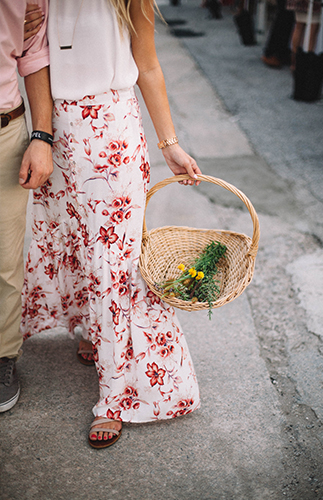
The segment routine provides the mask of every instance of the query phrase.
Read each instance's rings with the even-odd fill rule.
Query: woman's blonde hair
[[[131,33],[135,33],[135,29],[132,22],[131,18],[130,13],[131,0],[109,0],[115,9],[120,30],[122,30],[125,26],[129,31]],[[155,0],[140,0],[140,4],[143,15],[149,20],[147,12],[147,4],[150,4],[158,14],[162,17],[156,2]]]

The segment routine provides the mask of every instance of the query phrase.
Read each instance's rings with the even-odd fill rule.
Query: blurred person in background
[[[286,0],[277,0],[275,16],[270,29],[262,58],[262,61],[268,66],[274,68],[280,68],[284,65],[289,65],[291,61],[291,54],[290,43],[295,21],[295,16],[293,11],[286,9]]]
[[[298,48],[303,46],[309,4],[309,0],[287,0],[287,9],[295,12],[295,20],[296,20],[291,43],[292,47],[291,70],[294,71],[296,62],[296,55]],[[314,52],[316,47],[317,37],[320,29],[321,11],[321,2],[318,0],[314,0],[313,5],[313,10],[309,43],[308,52]]]

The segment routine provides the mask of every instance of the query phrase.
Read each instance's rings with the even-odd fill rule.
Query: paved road
[[[31,499],[166,500],[307,500],[323,498],[322,429],[323,410],[322,385],[322,338],[323,254],[320,241],[320,221],[315,218],[323,203],[312,194],[311,180],[300,179],[281,160],[281,172],[261,150],[261,132],[265,103],[258,94],[260,113],[236,111],[243,104],[245,83],[238,70],[224,72],[225,62],[209,44],[218,34],[232,46],[225,51],[246,76],[248,63],[252,65],[260,84],[252,91],[255,96],[271,73],[259,63],[260,47],[240,48],[229,11],[221,21],[208,20],[204,10],[187,2],[182,7],[162,7],[166,18],[184,18],[196,30],[209,33],[202,39],[177,40],[162,24],[158,23],[156,40],[167,83],[173,115],[180,141],[197,159],[204,172],[225,179],[243,190],[252,200],[259,214],[262,233],[254,280],[246,292],[234,302],[215,311],[211,323],[205,312],[193,313],[178,312],[185,331],[199,380],[202,402],[201,409],[186,418],[149,425],[126,425],[120,442],[109,450],[95,451],[87,446],[86,435],[91,419],[91,409],[97,398],[96,370],[78,364],[75,355],[77,339],[69,339],[64,332],[47,332],[27,341],[19,366],[23,388],[19,402],[13,410],[1,416],[1,500]],[[198,188],[186,188],[176,185],[163,189],[152,198],[147,214],[148,227],[172,224],[229,229],[252,234],[250,216],[235,196],[204,183]],[[156,146],[156,137],[144,111],[144,121],[151,152],[152,184],[169,175]],[[284,71],[275,73],[275,93],[285,84],[285,98],[291,107],[294,103],[288,97],[289,74]],[[304,140],[311,141],[313,119],[304,121]],[[212,79],[201,63],[207,59],[209,67],[221,66]],[[284,127],[278,135],[283,149],[290,138]],[[275,132],[274,114],[267,109],[268,126]],[[264,141],[273,152],[273,143],[262,128]],[[318,103],[310,108],[323,112]],[[251,134],[245,123],[258,132]],[[310,194],[312,211],[307,207]],[[292,123],[292,114],[285,120]],[[31,237],[28,231],[26,248]]]

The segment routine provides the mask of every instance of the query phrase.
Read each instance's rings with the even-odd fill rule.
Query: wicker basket
[[[139,265],[142,276],[148,286],[158,297],[162,298],[162,291],[157,288],[156,284],[179,276],[178,264],[182,263],[186,266],[191,264],[201,253],[204,248],[212,241],[219,241],[227,246],[226,257],[221,259],[218,264],[218,272],[216,279],[220,280],[220,295],[213,304],[213,308],[221,307],[238,297],[250,283],[253,275],[260,233],[258,217],[253,206],[247,197],[239,190],[232,185],[222,180],[210,176],[198,175],[199,180],[216,184],[230,191],[240,198],[246,206],[250,214],[253,224],[253,235],[252,239],[244,234],[221,230],[197,229],[186,227],[167,226],[147,231],[146,222],[144,216],[142,243]],[[175,307],[189,311],[206,309],[210,308],[207,302],[197,302],[193,303],[174,297],[168,297],[162,299],[167,303]],[[189,178],[188,174],[172,177],[158,183],[149,190],[146,201],[146,208],[151,197],[160,189],[172,183]]]

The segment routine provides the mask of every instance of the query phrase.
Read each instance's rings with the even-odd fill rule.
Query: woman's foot
[[[89,365],[94,365],[93,353],[92,348],[92,343],[89,341],[82,339],[81,339],[79,343],[79,346],[77,352],[77,356],[79,360],[82,364]]]
[[[96,417],[93,422],[89,434],[89,443],[92,447],[97,448],[102,448],[107,447],[115,443],[119,438],[121,434],[122,428],[122,422],[101,417]],[[108,432],[110,428],[111,432]],[[97,425],[95,424],[97,421]]]
[[[93,426],[94,422],[102,418],[100,417],[96,417],[93,422],[92,427],[91,425],[90,439],[94,441],[97,440],[101,441],[102,440],[107,441],[105,440],[112,439],[115,435],[115,434],[108,432],[108,429],[113,429],[120,432],[122,428],[122,422],[118,421],[112,421],[105,423],[98,424],[97,426]],[[96,427],[102,428],[106,428],[107,432],[101,432],[103,431],[95,432]]]

